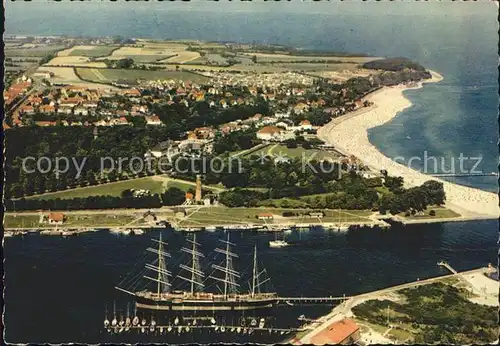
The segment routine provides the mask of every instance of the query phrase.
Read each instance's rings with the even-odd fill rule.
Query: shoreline
[[[362,98],[374,102],[374,106],[359,110],[345,115],[335,119],[318,130],[318,137],[346,154],[356,156],[367,166],[377,171],[385,169],[390,175],[403,177],[406,187],[418,186],[429,180],[434,180],[442,183],[446,194],[446,200],[445,207],[459,213],[461,221],[481,219],[495,219],[499,218],[498,196],[494,193],[460,185],[422,173],[397,162],[386,156],[368,140],[368,130],[375,127],[380,126],[390,121],[404,110],[413,105],[405,96],[403,91],[422,88],[424,84],[440,82],[443,78],[439,73],[431,71],[432,79],[419,82],[417,86],[409,87],[404,86],[384,87]]]

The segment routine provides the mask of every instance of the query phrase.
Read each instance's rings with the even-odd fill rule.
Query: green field
[[[304,158],[308,160],[312,160],[313,159],[318,161],[327,159],[334,160],[340,158],[334,154],[324,150],[312,149],[303,149],[302,147],[292,148],[288,148],[283,145],[275,144],[261,150],[267,155],[278,156],[282,156],[293,159],[294,158]],[[245,155],[246,156],[258,155],[262,151],[258,150]]]
[[[43,46],[45,47],[27,48],[5,49],[5,56],[8,57],[44,57],[56,52],[59,50],[66,48],[63,46]]]
[[[401,217],[409,220],[432,219],[447,218],[451,218],[460,217],[460,214],[457,213],[451,210],[444,207],[438,206],[428,206],[423,215],[417,215],[405,216],[405,213],[401,213],[397,215]],[[435,210],[435,214],[436,215],[432,216],[429,214],[431,210]]]
[[[46,200],[60,198],[60,199],[83,198],[91,196],[107,195],[116,197],[121,196],[122,191],[128,189],[142,189],[149,190],[154,194],[159,194],[163,192],[163,183],[150,177],[143,178],[140,178],[104,184],[95,186],[78,188],[62,191],[26,197],[28,199],[33,199]]]
[[[122,69],[112,69],[82,68],[75,68],[76,73],[83,79],[89,81],[100,83],[108,83],[120,81],[125,81],[134,83],[138,80],[167,80],[171,79],[178,80],[189,80],[193,82],[205,82],[209,80],[209,78],[193,73],[186,71],[174,71],[158,70],[154,71],[148,70]]]
[[[111,54],[113,50],[117,49],[117,47],[109,46],[94,46],[94,48],[92,49],[76,49],[72,50],[69,56],[76,56],[95,57],[102,57],[107,56]]]
[[[267,208],[266,207],[256,208],[238,208],[213,207],[209,208],[202,208],[194,213],[187,219],[181,222],[181,226],[202,226],[206,225],[239,224],[251,223],[254,224],[263,224],[266,222],[258,219],[257,215],[261,213],[272,213],[275,217],[273,222],[280,223],[317,223],[320,221],[316,218],[311,218],[307,216],[302,216],[282,217],[282,213],[286,211],[305,214],[314,210],[312,209]],[[372,213],[369,211],[347,211],[323,210],[326,216],[322,218],[322,222],[364,222],[369,221],[368,216]]]

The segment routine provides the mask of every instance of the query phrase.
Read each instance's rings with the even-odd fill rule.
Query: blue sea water
[[[497,170],[498,107],[497,6],[487,1],[468,3],[463,2],[423,3],[410,2],[394,3],[363,3],[354,1],[337,3],[209,3],[197,1],[190,3],[82,3],[36,2],[30,3],[8,2],[6,8],[6,34],[70,35],[93,36],[120,35],[126,37],[146,37],[168,39],[192,39],[245,42],[272,43],[314,49],[368,53],[375,56],[403,56],[414,59],[443,75],[444,79],[441,83],[405,93],[415,106],[404,111],[389,123],[369,131],[370,141],[389,157],[401,156],[407,160],[412,157],[435,156],[439,163],[436,174],[453,166],[458,173],[460,154],[470,159],[464,161],[466,170],[471,170],[480,156],[481,162],[474,170],[489,173]],[[470,177],[466,178],[450,178],[459,183],[497,192],[497,177]]]

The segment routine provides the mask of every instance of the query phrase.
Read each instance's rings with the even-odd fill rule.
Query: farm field
[[[113,51],[111,55],[99,59],[99,60],[106,59],[112,59],[131,58],[135,61],[140,62],[154,62],[156,61],[170,63],[181,63],[197,59],[201,56],[198,52],[186,51],[187,45],[171,44],[145,44],[143,47],[131,46],[122,47]]]
[[[57,56],[60,57],[76,56],[91,57],[97,57],[109,55],[114,50],[118,48],[114,46],[106,46],[78,45],[58,52]]]
[[[106,64],[103,62],[92,62],[89,58],[81,56],[62,56],[64,57],[57,56],[49,61],[45,66],[76,66],[99,67],[106,67]]]
[[[176,55],[167,59],[160,60],[159,62],[172,63],[177,63],[181,64],[198,59],[200,58],[200,54],[197,52],[187,51],[183,51],[181,52],[177,52]]]
[[[13,49],[6,47],[5,52],[5,57],[44,57],[48,55],[52,54],[59,50],[66,48],[61,45],[48,45],[46,46],[40,46],[29,48],[17,47]]]
[[[38,72],[53,72],[54,76],[51,80],[55,83],[68,83],[81,82],[80,78],[74,73],[74,68],[68,67],[58,67],[46,66],[42,66],[37,69]]]
[[[257,57],[257,62],[283,61],[308,61],[325,60],[354,63],[361,64],[366,62],[375,60],[380,58],[372,57],[351,57],[329,56],[307,56],[295,55],[281,54],[259,53],[252,53],[250,52],[242,54],[247,55],[250,57],[255,56]]]
[[[178,71],[158,70],[154,71],[148,70],[118,69],[107,69],[77,68],[76,71],[78,75],[85,80],[100,83],[109,83],[118,81],[137,82],[137,80],[167,80],[172,79],[189,80],[195,82],[203,82],[208,81],[208,78],[203,76],[185,71]]]

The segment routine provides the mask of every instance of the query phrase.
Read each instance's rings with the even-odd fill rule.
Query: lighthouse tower
[[[201,175],[197,175],[196,180],[196,184],[195,201],[197,202],[201,202],[202,198],[202,188],[201,179]]]

